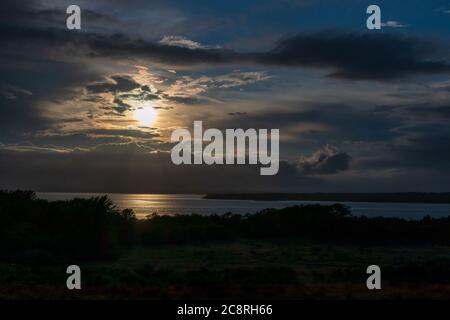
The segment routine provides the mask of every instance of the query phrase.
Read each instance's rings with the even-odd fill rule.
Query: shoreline
[[[397,193],[263,193],[253,194],[249,193],[219,194],[208,194],[203,197],[205,199],[236,200],[270,201],[319,201],[342,202],[360,202],[383,203],[400,203],[445,204],[450,204],[450,192],[434,193],[410,192],[401,192]]]

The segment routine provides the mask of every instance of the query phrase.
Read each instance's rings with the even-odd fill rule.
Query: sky
[[[446,1],[281,0],[235,1],[142,1],[101,0],[97,1],[7,0],[0,3],[0,188],[68,192],[166,193],[255,192],[388,192],[409,191],[450,192],[450,3]],[[259,165],[175,165],[170,161],[171,132],[178,128],[192,129],[194,120],[202,120],[204,128],[280,129],[280,170],[276,176],[259,176]],[[67,30],[66,25],[66,7],[76,3],[81,9],[81,30]],[[371,3],[381,7],[382,30],[368,30],[366,9]]]

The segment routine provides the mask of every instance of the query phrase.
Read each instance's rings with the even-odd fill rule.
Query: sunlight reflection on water
[[[203,199],[203,195],[177,194],[108,194],[113,201],[120,209],[127,208],[132,208],[135,212],[138,218],[145,218],[146,216],[155,212],[159,214],[186,214],[195,213],[203,215],[214,214],[223,214],[229,212],[241,214],[250,213],[254,213],[266,208],[282,208],[293,205],[314,203],[331,204],[335,202],[319,201],[263,201],[241,200]],[[352,203],[344,203],[350,206],[354,215],[364,215],[370,217],[376,216],[395,217],[400,217],[414,219],[418,219],[426,215],[434,217],[445,217],[450,215],[450,204],[424,204],[402,203],[380,203],[354,202]],[[104,194],[82,193],[38,193],[38,197],[49,200],[66,200],[74,198],[85,198]]]

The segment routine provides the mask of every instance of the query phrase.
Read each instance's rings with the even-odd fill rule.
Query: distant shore
[[[450,203],[450,192],[436,193],[406,192],[402,192],[400,193],[294,193],[260,193],[256,194],[247,193],[225,194],[209,194],[204,197],[205,199],[244,200],[267,201],[322,201],[345,202],[361,202],[406,203],[439,203],[446,204]]]

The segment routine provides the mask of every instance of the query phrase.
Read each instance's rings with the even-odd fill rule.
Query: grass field
[[[450,292],[450,274],[448,267],[450,260],[450,247],[440,246],[360,246],[303,242],[242,240],[238,242],[190,245],[137,246],[123,253],[118,259],[80,264],[82,271],[82,291],[70,291],[66,289],[66,266],[41,263],[33,265],[4,264],[0,266],[0,299],[28,298],[99,299],[108,298],[123,299],[196,298],[257,298],[368,299],[446,298]],[[378,264],[382,270],[382,291],[368,291],[365,286],[367,265]]]

